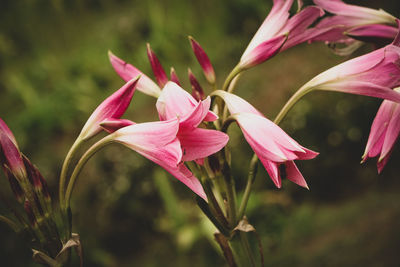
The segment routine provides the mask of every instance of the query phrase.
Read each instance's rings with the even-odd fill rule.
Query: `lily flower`
[[[354,39],[378,43],[385,39],[387,44],[393,40],[397,33],[396,24],[396,18],[383,10],[377,10],[360,6],[347,4],[339,0],[314,0],[315,4],[331,14],[335,15],[322,20],[316,25],[311,34],[315,36],[310,40],[315,41],[324,41],[334,43],[342,43],[349,44],[354,43]]]
[[[113,141],[123,144],[133,150],[159,165],[187,186],[194,192],[204,199],[206,200],[206,196],[199,180],[181,163],[183,155],[180,140],[176,137],[179,129],[179,122],[177,118],[169,120],[156,122],[143,123],[135,124],[119,129],[109,136]]]
[[[399,136],[400,132],[400,104],[388,100],[384,100],[380,107],[372,124],[371,129],[365,151],[362,157],[362,162],[364,162],[369,158],[371,158],[379,156],[377,164],[378,172],[379,173],[382,171],[387,162],[389,158],[394,145]]]
[[[245,69],[261,63],[267,60],[279,52],[287,49],[308,40],[309,38],[305,31],[316,19],[325,13],[320,8],[313,6],[307,7],[289,19],[289,11],[293,3],[293,0],[274,0],[273,6],[269,14],[250,42],[243,54],[240,60],[239,65],[241,69]]]
[[[109,51],[109,59],[113,67],[119,76],[126,82],[127,82],[140,75],[140,79],[137,84],[137,90],[143,93],[157,98],[160,95],[161,91],[160,87],[151,79],[135,67],[119,58]]]
[[[321,90],[334,91],[369,96],[386,99],[400,103],[400,93],[393,90],[392,89],[400,86],[400,48],[398,45],[398,37],[392,44],[362,56],[350,60],[336,66],[318,75],[303,86],[300,90],[304,93],[314,89]]]
[[[99,105],[91,115],[83,127],[79,136],[82,140],[86,140],[92,137],[101,131],[102,129],[100,125],[101,122],[107,119],[118,119],[124,114],[130,103],[132,98],[135,91],[136,85],[138,83],[139,77],[137,77],[128,82],[122,87],[106,99]]]
[[[189,36],[189,40],[193,51],[198,61],[202,68],[204,74],[207,80],[210,84],[215,84],[215,80],[216,80],[214,69],[212,65],[210,60],[204,50],[201,46],[193,37]]]
[[[202,121],[213,121],[217,119],[216,115],[209,110],[211,102],[210,96],[205,99],[205,100],[197,102],[190,94],[173,82],[168,82],[164,88],[156,104],[157,109],[159,114],[160,120],[167,120],[177,118],[179,118],[179,129],[177,136],[181,144],[183,152],[182,161],[190,161],[204,158],[217,152],[225,146],[229,138],[226,134],[219,131],[207,129],[199,128],[198,127]]]
[[[225,102],[228,109],[231,114],[231,118],[235,120],[241,129],[246,140],[256,154],[267,171],[274,184],[279,188],[281,187],[281,178],[286,177],[291,181],[299,185],[308,189],[307,183],[295,164],[293,160],[307,160],[315,157],[319,154],[300,145],[288,135],[277,125],[262,115],[261,113],[245,100],[233,94],[219,90],[214,93],[221,97]]]

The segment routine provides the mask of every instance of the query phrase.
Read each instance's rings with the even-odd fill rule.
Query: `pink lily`
[[[313,35],[311,39],[313,41],[321,41],[350,44],[356,41],[348,36],[363,40],[366,36],[368,39],[364,41],[377,42],[383,38],[389,40],[388,43],[395,37],[397,32],[396,27],[396,18],[383,10],[379,10],[353,5],[346,4],[340,0],[314,0],[314,3],[328,12],[334,14],[334,16],[326,18],[319,22],[313,30],[310,30],[308,34]],[[356,33],[356,35],[352,36],[351,32]]]
[[[109,51],[109,58],[112,65],[115,70],[120,77],[126,82],[127,82],[136,77],[140,75],[140,79],[137,84],[137,90],[143,93],[154,97],[158,97],[161,92],[160,87],[156,83],[143,73],[132,65],[126,62],[119,58]]]
[[[205,76],[207,80],[210,84],[214,84],[215,82],[215,72],[210,60],[204,50],[200,45],[193,37],[189,36],[189,40],[193,51],[197,59],[203,70]]]
[[[364,162],[369,158],[380,156],[377,163],[378,173],[382,171],[387,162],[389,158],[394,145],[399,136],[400,132],[400,107],[399,103],[391,102],[393,101],[384,100],[380,107],[372,124],[370,133],[363,157],[362,158],[362,162]]]
[[[154,52],[152,50],[150,46],[151,45],[147,43],[147,53],[153,72],[159,86],[162,87],[168,82],[168,79],[166,74],[162,66]]]
[[[181,162],[183,157],[180,140],[176,137],[179,129],[179,122],[176,118],[164,121],[135,124],[130,126],[124,127],[116,131],[110,135],[111,139],[126,146],[135,151],[164,168],[166,170],[201,197],[206,200],[206,196],[200,183]]]
[[[180,142],[183,152],[182,161],[190,161],[204,158],[217,152],[225,146],[229,138],[226,134],[218,131],[200,128],[197,128],[202,121],[213,121],[217,119],[216,115],[209,110],[211,102],[210,96],[205,99],[205,100],[198,102],[188,93],[173,82],[168,82],[164,88],[156,104],[157,109],[159,114],[160,120],[167,120],[177,118],[179,118],[179,130],[177,136]]]
[[[299,90],[310,91],[314,89],[322,90],[335,91],[382,98],[397,102],[400,102],[400,93],[393,90],[392,89],[400,86],[400,48],[398,45],[398,37],[392,44],[362,56],[350,60],[336,66],[318,75],[307,83]]]
[[[156,105],[158,112],[160,120],[165,120],[177,117],[178,115],[181,119],[185,115],[186,115],[196,107],[199,103],[196,99],[183,89],[174,82],[168,82],[163,89],[161,94],[158,99]],[[218,117],[211,111],[209,111],[204,119],[206,121],[215,121]]]
[[[138,83],[139,77],[131,80],[101,103],[95,110],[91,115],[83,127],[79,136],[82,140],[86,140],[92,137],[101,131],[102,129],[100,125],[101,122],[107,119],[118,119],[124,114],[130,103],[132,98],[135,91],[136,85]]]
[[[245,138],[264,166],[275,185],[279,188],[281,187],[281,178],[286,177],[291,181],[299,185],[308,189],[307,183],[295,164],[293,160],[307,160],[315,157],[319,154],[300,145],[288,135],[277,125],[263,116],[261,113],[245,100],[233,94],[223,91],[216,91],[216,95],[222,97],[232,117],[238,124],[242,131]]]
[[[245,69],[261,63],[267,60],[279,52],[287,49],[303,42],[307,41],[309,37],[305,34],[305,30],[319,17],[323,15],[322,9],[314,6],[307,7],[289,19],[289,10],[293,3],[293,0],[274,0],[273,6],[269,14],[261,26],[256,33],[241,57],[239,65],[241,69]]]

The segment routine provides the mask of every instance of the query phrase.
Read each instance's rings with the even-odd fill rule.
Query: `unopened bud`
[[[204,92],[201,86],[194,75],[190,68],[188,68],[188,74],[189,78],[192,88],[192,96],[198,101],[200,101],[204,99]]]
[[[207,80],[210,84],[215,84],[215,73],[212,65],[210,60],[204,50],[197,41],[192,38],[194,37],[189,36],[189,40],[193,51],[197,59],[203,70],[205,76]]]
[[[37,221],[34,215],[30,202],[27,199],[24,204],[24,208],[27,215],[29,221],[32,227],[35,227],[37,225]]]
[[[152,69],[158,84],[162,89],[168,81],[168,80],[167,76],[160,62],[155,54],[152,50],[149,43],[148,45],[147,43],[147,52],[148,58],[150,62],[151,66]]]
[[[171,66],[170,73],[170,80],[174,82],[180,86],[181,86],[179,79],[174,68],[172,67]]]
[[[5,165],[3,165],[3,168],[10,185],[12,191],[17,201],[22,204],[24,201],[24,194],[21,187],[19,183],[15,177],[12,173],[10,169]]]

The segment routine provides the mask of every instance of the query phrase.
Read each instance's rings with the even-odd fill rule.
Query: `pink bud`
[[[7,135],[2,132],[0,132],[0,152],[2,153],[2,157],[4,161],[3,165],[4,164],[7,165],[14,176],[19,180],[26,176],[26,173],[22,158],[20,153],[17,147],[14,143],[12,139],[10,139],[8,135]]]
[[[118,119],[116,120],[106,120],[101,123],[100,124],[100,125],[103,129],[109,133],[112,133],[124,127],[135,124],[135,123],[129,120],[125,119]]]
[[[139,77],[131,80],[101,103],[91,115],[81,131],[80,136],[82,139],[86,140],[92,137],[101,131],[100,123],[107,119],[118,119],[124,114],[130,103],[134,93]]]
[[[160,87],[164,87],[164,85],[168,82],[168,78],[162,66],[154,52],[151,49],[150,44],[147,43],[147,53],[152,69],[158,84]]]
[[[193,51],[197,59],[203,70],[205,76],[207,80],[210,84],[214,84],[215,82],[215,73],[212,65],[210,60],[204,50],[200,45],[193,37],[189,36],[189,40]]]
[[[192,96],[198,101],[200,101],[204,99],[204,92],[201,86],[192,72],[190,68],[188,68],[188,74],[190,82],[192,86]]]
[[[180,86],[181,86],[179,79],[176,73],[174,68],[172,67],[171,66],[170,73],[170,80],[174,82]]]

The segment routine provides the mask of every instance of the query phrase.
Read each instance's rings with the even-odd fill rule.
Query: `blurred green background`
[[[100,102],[123,84],[108,62],[107,51],[111,50],[118,56],[130,62],[152,77],[145,50],[148,41],[167,70],[173,65],[187,89],[186,67],[190,66],[205,86],[201,71],[191,51],[186,35],[193,35],[206,50],[215,67],[219,84],[237,62],[252,36],[267,14],[272,1],[250,0],[207,0],[197,1],[165,0],[132,1],[124,0],[0,0],[0,115],[14,132],[22,150],[39,168],[49,184],[56,199],[57,181],[63,159],[87,118]],[[276,189],[264,169],[260,167],[247,215],[261,237],[267,266],[399,266],[400,236],[400,144],[395,147],[391,159],[381,175],[377,175],[375,159],[359,164],[368,137],[370,125],[381,101],[373,98],[333,93],[314,92],[298,103],[281,126],[303,145],[322,153],[315,160],[297,163],[310,187],[310,192],[284,180],[282,189]],[[84,249],[85,266],[224,266],[224,261],[212,238],[213,228],[202,215],[191,194],[185,187],[152,163],[122,146],[110,146],[94,157],[85,168],[78,183],[73,200],[74,231],[80,233]],[[294,91],[318,73],[346,59],[335,55],[321,43],[304,44],[286,51],[264,64],[243,74],[236,92],[253,104],[267,116],[272,119]],[[2,266],[32,266],[30,247],[1,223],[0,261]],[[237,191],[243,191],[248,161],[252,153],[235,125],[230,131]],[[155,99],[137,92],[125,117],[140,122],[156,120]],[[384,9],[396,16],[400,17],[400,5],[397,1],[354,1],[350,2]],[[11,197],[6,180],[1,174],[1,193]],[[1,204],[1,214],[7,214],[6,208]],[[372,47],[367,47],[357,53],[366,53]]]

